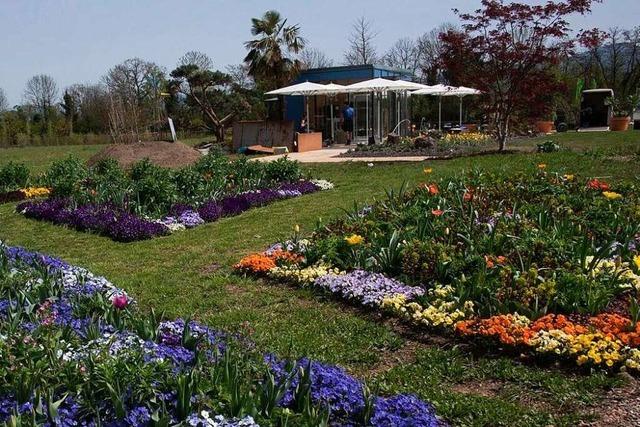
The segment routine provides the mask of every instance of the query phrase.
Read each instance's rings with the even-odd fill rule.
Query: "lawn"
[[[383,195],[385,189],[419,182],[424,179],[423,168],[432,167],[434,179],[472,168],[510,172],[535,170],[538,163],[547,163],[547,170],[618,180],[635,180],[640,173],[636,155],[640,132],[617,134],[563,134],[552,138],[570,150],[549,154],[526,154],[496,155],[412,164],[377,164],[372,167],[359,163],[313,165],[308,168],[315,177],[328,179],[335,183],[335,189],[277,203],[163,238],[127,244],[116,243],[108,239],[24,218],[14,212],[14,204],[0,205],[0,238],[9,244],[49,253],[103,275],[132,294],[143,307],[154,307],[170,316],[192,316],[212,326],[249,333],[261,348],[287,356],[305,355],[342,366],[388,392],[412,392],[434,403],[439,413],[456,425],[573,425],[593,412],[590,408],[609,388],[622,385],[623,379],[598,373],[588,376],[547,366],[539,367],[522,364],[515,359],[488,354],[474,354],[438,337],[402,333],[396,325],[380,322],[372,316],[303,290],[266,284],[259,280],[238,277],[231,272],[231,265],[243,255],[262,249],[274,241],[290,234],[293,226],[299,224],[303,233],[313,229],[317,221],[336,217],[357,202],[361,204]],[[0,150],[0,162],[11,160],[25,161],[36,170],[43,170],[48,163],[69,153],[88,159],[100,146],[32,147]],[[518,143],[531,147],[544,138]]]

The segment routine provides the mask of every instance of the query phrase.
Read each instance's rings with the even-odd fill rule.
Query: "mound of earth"
[[[142,142],[130,144],[114,144],[110,145],[89,159],[88,164],[92,165],[103,159],[112,158],[116,160],[122,167],[127,168],[137,161],[147,158],[153,163],[159,166],[171,168],[179,168],[193,163],[202,157],[199,151],[189,146],[179,142],[174,143],[158,141],[151,142]]]

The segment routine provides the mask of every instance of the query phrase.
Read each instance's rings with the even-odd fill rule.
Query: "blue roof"
[[[410,71],[382,66],[367,64],[368,65],[343,66],[309,69],[301,72],[294,83],[298,83],[307,81],[312,82],[332,82],[340,84],[341,81],[353,83],[379,77],[393,79],[410,80],[414,77]]]

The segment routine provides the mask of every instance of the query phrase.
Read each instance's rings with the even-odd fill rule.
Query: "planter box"
[[[311,133],[297,133],[297,144],[294,151],[301,152],[313,151],[322,149],[322,132],[313,132]]]

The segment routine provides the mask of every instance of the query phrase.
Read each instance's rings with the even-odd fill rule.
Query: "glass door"
[[[355,115],[354,116],[354,130],[353,134],[354,138],[354,143],[361,144],[367,144],[369,139],[371,122],[370,124],[370,102],[368,94],[356,94],[352,97],[352,101]]]

